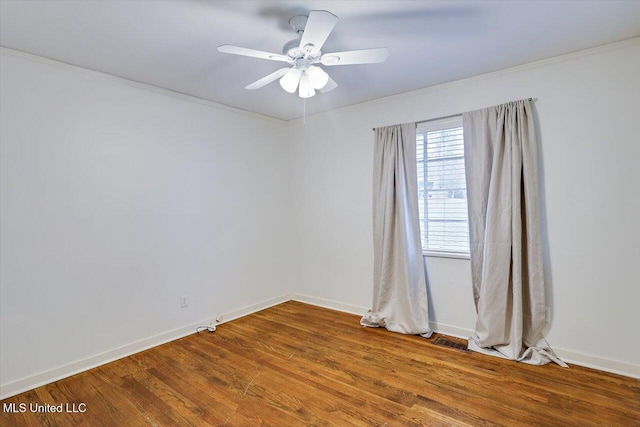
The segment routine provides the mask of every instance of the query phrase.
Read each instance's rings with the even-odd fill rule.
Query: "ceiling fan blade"
[[[326,66],[345,65],[380,63],[386,61],[389,55],[388,48],[375,48],[373,49],[366,49],[360,50],[329,53],[322,55],[321,59],[321,63]]]
[[[322,93],[325,93],[330,91],[336,88],[338,85],[334,80],[329,77],[328,81],[325,86],[318,90]]]
[[[245,87],[245,89],[253,90],[254,89],[258,89],[276,80],[281,77],[291,68],[286,67],[278,70],[252,83]]]
[[[264,59],[271,60],[286,62],[291,62],[291,59],[287,56],[279,54],[272,53],[251,49],[230,45],[222,45],[218,47],[218,51],[220,52],[232,54],[252,57]]]
[[[299,48],[306,53],[317,53],[321,49],[327,38],[335,26],[338,20],[337,17],[329,12],[322,10],[315,10],[310,12],[307,21],[301,40]]]

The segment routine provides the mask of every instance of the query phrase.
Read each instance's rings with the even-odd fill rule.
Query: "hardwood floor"
[[[640,425],[640,381],[576,366],[565,369],[552,365],[537,367],[433,345],[434,340],[359,327],[359,317],[296,302],[289,302],[222,325],[214,333],[202,332],[4,400],[1,405],[25,403],[27,411],[23,413],[0,413],[1,426],[78,425],[134,426],[139,425],[287,426],[306,425],[416,426],[423,425],[511,425],[516,426],[551,425],[594,425],[623,426]],[[67,405],[87,411],[72,413],[30,413],[29,404]]]

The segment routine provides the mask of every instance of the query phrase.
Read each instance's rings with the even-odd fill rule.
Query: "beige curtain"
[[[477,312],[475,335],[469,339],[469,349],[531,364],[542,365],[551,361],[566,366],[551,350],[541,334],[545,324],[545,301],[538,207],[537,152],[533,117],[529,100],[523,100],[463,114],[465,154],[473,291]]]
[[[410,123],[375,129],[373,193],[374,280],[373,307],[361,320],[361,325],[369,327],[384,327],[391,331],[408,334],[418,334],[428,337],[432,334],[429,325],[425,272],[420,239],[417,185],[416,144],[415,123]]]

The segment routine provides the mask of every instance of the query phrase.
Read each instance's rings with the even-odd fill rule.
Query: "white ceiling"
[[[322,50],[326,52],[388,46],[390,56],[386,63],[325,68],[340,87],[306,100],[307,115],[522,64],[612,42],[640,36],[640,1],[301,1],[238,1],[170,0],[26,1],[0,0],[0,45],[201,98],[288,121],[302,115],[302,99],[286,92],[275,82],[259,90],[245,90],[244,86],[280,68],[283,63],[219,53],[216,46],[227,44],[280,53],[283,45],[296,36],[287,23],[291,16],[313,10],[327,10],[341,18]]]

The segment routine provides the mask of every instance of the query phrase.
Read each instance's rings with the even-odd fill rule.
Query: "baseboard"
[[[554,353],[567,363],[621,375],[640,379],[640,365],[636,365],[629,363],[587,354],[558,348],[552,346]],[[473,330],[461,328],[449,325],[430,322],[431,328],[436,332],[460,338],[467,339],[473,335]]]
[[[555,354],[567,363],[621,375],[640,379],[640,365],[636,365],[629,363],[601,357],[579,352],[562,349],[551,346]],[[473,335],[474,331],[449,325],[431,322],[430,325],[434,331],[446,335],[467,339]]]
[[[352,314],[363,315],[370,309],[367,307],[342,303],[335,301],[317,297],[301,294],[292,294],[291,299],[296,301]],[[430,322],[430,328],[435,332],[447,335],[466,339],[471,335],[473,331],[444,324]]]
[[[213,315],[208,318],[195,323],[156,335],[80,360],[5,384],[0,385],[0,400],[7,398],[52,382],[57,381],[105,364],[186,336],[196,332],[196,327],[208,324],[217,316]],[[286,294],[281,296],[267,300],[226,313],[222,313],[224,321],[220,323],[227,322],[290,300],[292,295]]]
[[[273,298],[254,304],[226,313],[222,313],[223,320],[217,324],[225,323],[254,313],[274,306],[288,301],[292,300],[292,294],[285,294],[278,297]]]
[[[364,315],[370,308],[361,306],[343,303],[322,298],[301,294],[292,294],[291,299],[296,301],[352,314]],[[435,332],[455,337],[468,339],[474,331],[445,324],[430,322],[430,328]]]
[[[0,400],[79,373],[183,337],[195,333],[196,327],[207,324],[216,316],[212,314],[210,318],[176,329],[150,337],[62,366],[8,383],[0,386]],[[291,300],[331,309],[352,314],[361,315],[365,314],[369,308],[306,295],[293,293],[286,294],[222,314],[224,323],[228,322]],[[555,353],[566,362],[607,372],[640,379],[640,365],[605,358],[569,350],[554,348]],[[473,334],[472,330],[435,322],[431,322],[429,327],[437,333],[466,339]]]
[[[302,294],[292,294],[291,297],[292,300],[334,310],[362,316],[369,310],[369,308],[355,305],[342,303],[335,301],[317,297],[310,296]]]
[[[183,337],[195,332],[196,326],[208,324],[209,320],[189,325],[150,337],[83,359],[5,384],[0,385],[0,400],[38,387],[82,372],[151,348]]]
[[[624,375],[625,377],[640,378],[640,365],[634,365],[633,363],[623,362],[576,351],[566,350],[552,346],[551,347],[554,353],[567,363],[606,372],[610,372],[613,374]],[[438,323],[431,322],[431,329],[439,333],[459,338],[467,339],[474,334],[471,329],[465,329],[454,326]]]
[[[458,327],[446,324],[435,322],[430,322],[430,326],[433,331],[441,334],[454,337],[463,339],[467,339],[473,335],[473,330]]]
[[[630,363],[601,357],[579,352],[552,347],[555,353],[564,361],[568,363],[625,376],[640,379],[640,365]]]
[[[640,379],[640,365],[615,360],[573,351],[556,348],[551,346],[555,353],[563,360],[568,363],[616,374]],[[352,314],[364,315],[368,308],[301,294],[292,294],[291,299],[297,301]],[[430,327],[434,332],[463,339],[467,339],[473,335],[473,330],[436,322],[430,322]]]

